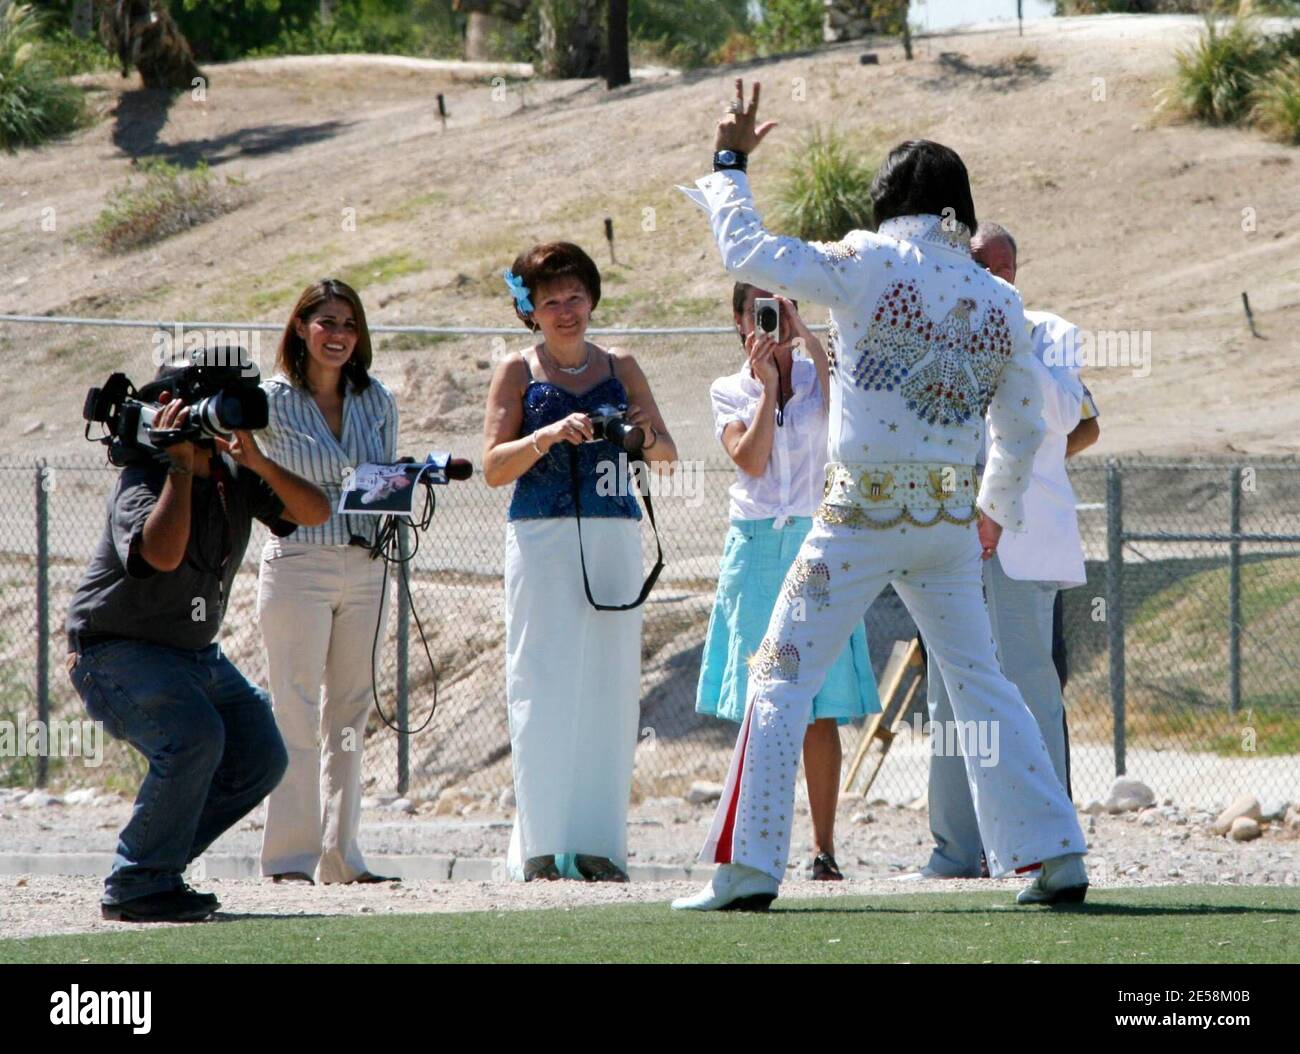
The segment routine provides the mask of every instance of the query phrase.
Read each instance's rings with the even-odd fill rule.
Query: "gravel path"
[[[1300,885],[1300,832],[1275,822],[1254,842],[1236,843],[1211,833],[1212,816],[1167,805],[1139,814],[1081,816],[1090,844],[1089,864],[1095,887],[1183,884]],[[254,878],[209,878],[201,885],[220,896],[226,916],[499,911],[641,901],[663,902],[699,887],[699,869],[690,880],[609,886],[566,882],[542,884],[466,881],[409,881],[397,887],[329,887],[279,886]],[[785,896],[796,897],[1004,888],[1009,898],[1021,880],[959,882],[899,881],[926,861],[929,839],[926,811],[848,798],[840,805],[837,857],[848,878],[842,885],[815,884],[804,879],[806,859],[793,861]],[[443,855],[467,862],[503,858],[510,834],[510,815],[496,810],[452,818],[379,809],[365,811],[361,843],[371,858]],[[117,831],[130,814],[128,802],[101,795],[99,804],[22,806],[12,792],[0,791],[0,857],[21,853],[112,853]],[[99,876],[0,874],[0,938],[120,929],[98,918]],[[629,822],[630,864],[692,867],[713,807],[659,798],[635,808]],[[213,846],[212,855],[255,857],[260,844],[261,820],[255,814]],[[805,846],[810,835],[806,806],[799,804],[794,845]]]

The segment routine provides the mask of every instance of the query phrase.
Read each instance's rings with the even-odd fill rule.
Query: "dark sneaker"
[[[101,904],[102,917],[107,920],[129,922],[196,922],[207,918],[220,906],[216,897],[211,894],[202,894],[185,887],[111,904],[107,903]]]

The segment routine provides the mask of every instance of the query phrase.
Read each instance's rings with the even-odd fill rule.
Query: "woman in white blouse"
[[[822,497],[827,452],[829,364],[821,343],[802,321],[793,302],[779,297],[781,321],[778,343],[754,327],[754,300],[773,294],[739,282],[733,290],[733,316],[748,358],[738,372],[717,379],[711,387],[715,432],[738,470],[730,491],[730,527],[724,547],[716,598],[708,629],[697,695],[696,711],[740,722],[744,716],[749,658],[758,650],[780,591]],[[813,832],[813,879],[838,880],[842,877],[834,858],[833,835],[842,757],[838,726],[880,709],[863,626],[859,624],[816,697],[803,747]],[[795,341],[801,341],[808,356],[794,355]]]
[[[261,857],[261,872],[278,880],[334,883],[395,881],[369,872],[358,846],[364,728],[372,697],[370,652],[384,612],[383,563],[368,556],[375,520],[336,512],[323,526],[299,529],[287,539],[268,538],[261,559],[257,610],[267,652],[273,710],[290,756],[286,775],[269,797]],[[360,464],[394,462],[399,421],[394,396],[369,373],[373,351],[360,296],[344,282],[328,279],[309,286],[297,301],[278,348],[276,374],[263,384],[269,403],[269,428],[258,438],[272,458],[323,488],[337,509],[345,477]]]

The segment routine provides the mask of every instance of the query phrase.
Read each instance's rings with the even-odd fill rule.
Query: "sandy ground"
[[[694,868],[690,881],[637,882],[617,887],[567,882],[523,885],[501,881],[412,881],[395,888],[279,885],[255,878],[192,878],[195,884],[218,894],[229,916],[512,910],[637,901],[666,901],[701,884],[695,859],[714,807],[660,798],[634,809],[629,820],[630,864]],[[1300,878],[1300,838],[1281,824],[1269,824],[1260,840],[1238,844],[1211,833],[1212,815],[1168,805],[1154,808],[1146,819],[1135,815],[1080,817],[1089,839],[1092,880],[1099,887],[1175,884],[1296,885]],[[925,864],[929,851],[928,819],[924,809],[897,807],[850,797],[842,802],[837,821],[837,858],[848,879],[841,886],[806,881],[807,849],[792,859],[784,896],[1003,889],[1009,894],[1023,884],[1020,880],[941,882],[900,878]],[[505,856],[512,821],[509,811],[484,810],[468,818],[396,815],[387,809],[365,811],[361,842],[373,867],[400,871],[400,859],[435,854],[495,864]],[[0,874],[0,938],[118,928],[98,918],[99,877]],[[0,860],[18,853],[112,853],[118,827],[130,816],[127,802],[27,808],[0,801]],[[257,856],[262,820],[255,814],[219,840],[210,852],[213,857]],[[806,805],[798,804],[793,845],[806,848],[811,837]]]
[[[729,286],[700,220],[671,188],[706,170],[711,126],[736,72],[764,80],[766,115],[783,122],[751,167],[760,206],[770,206],[781,167],[796,160],[800,135],[815,122],[857,137],[870,153],[912,134],[937,138],[959,149],[971,170],[979,214],[1012,226],[1021,241],[1021,284],[1028,306],[1054,310],[1090,329],[1150,333],[1150,371],[1128,364],[1100,364],[1087,373],[1106,420],[1097,452],[1294,452],[1300,279],[1300,150],[1270,142],[1255,132],[1178,123],[1156,109],[1176,48],[1195,37],[1196,19],[1119,17],[1033,22],[1021,39],[1008,29],[927,39],[909,64],[891,44],[879,46],[880,65],[858,65],[859,45],[729,70],[645,79],[611,94],[594,82],[497,83],[386,63],[216,66],[205,101],[182,97],[169,106],[113,76],[93,78],[86,91],[104,120],[66,141],[0,161],[0,309],[7,312],[282,321],[301,285],[327,271],[356,273],[374,322],[511,325],[498,273],[522,247],[544,237],[565,236],[599,249],[607,287],[597,324],[726,323]],[[0,413],[33,432],[4,439],[5,454],[62,453],[78,449],[82,381],[111,368],[148,369],[148,341],[82,333],[53,338],[25,331],[0,342],[10,366],[25,369],[25,382],[0,393]],[[159,155],[243,179],[248,201],[232,214],[137,253],[107,258],[88,246],[83,233],[140,156]],[[486,338],[380,352],[376,370],[403,398],[403,447],[459,437],[472,457],[492,357],[505,349]],[[725,339],[709,354],[637,345],[671,422],[735,356]],[[605,216],[616,222],[618,266],[606,264],[601,241]],[[444,91],[453,117],[443,132],[432,99]],[[1249,335],[1240,293],[1248,292],[1261,336]],[[343,209],[355,209],[355,230],[343,229]]]

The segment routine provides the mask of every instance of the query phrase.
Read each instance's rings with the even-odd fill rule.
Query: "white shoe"
[[[1017,897],[1017,904],[1062,904],[1083,903],[1089,884],[1088,875],[1081,854],[1068,854],[1044,861],[1038,875],[1031,884],[1021,891]]]
[[[708,886],[695,895],[674,900],[671,905],[673,910],[715,911],[719,910],[766,911],[777,895],[779,882],[764,872],[746,865],[733,863],[718,865]]]

